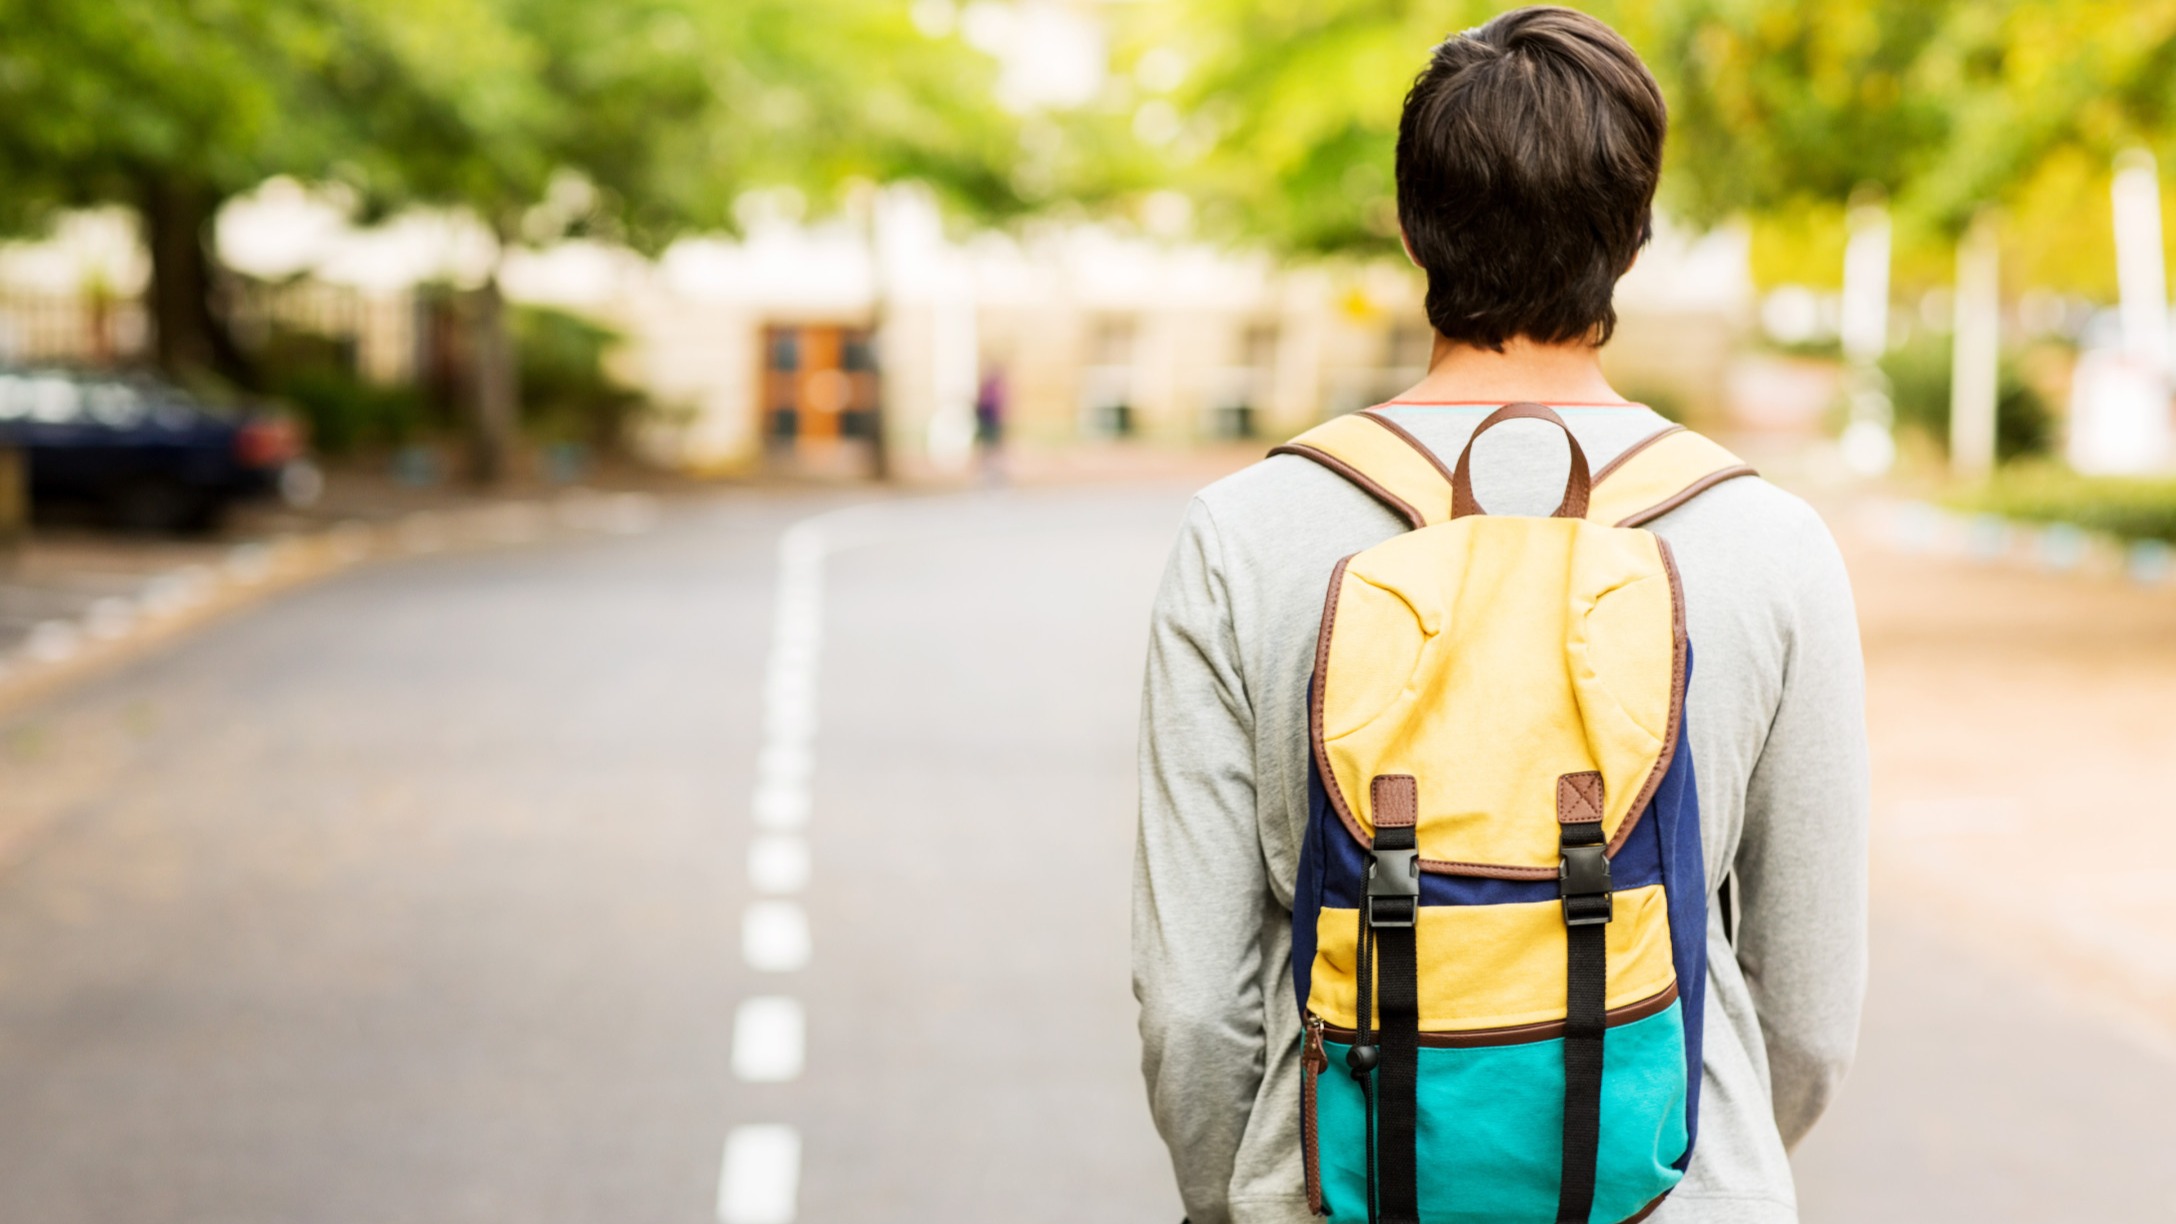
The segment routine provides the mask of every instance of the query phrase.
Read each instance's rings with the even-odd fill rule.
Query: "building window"
[[[768,350],[768,369],[780,372],[792,372],[799,368],[800,360],[799,334],[794,329],[773,329]]]
[[[1136,327],[1131,318],[1106,318],[1097,322],[1091,334],[1081,382],[1081,430],[1091,437],[1116,438],[1131,436],[1137,428],[1133,403],[1135,373],[1134,366]]]

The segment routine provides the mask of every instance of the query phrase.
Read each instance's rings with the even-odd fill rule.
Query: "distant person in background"
[[[975,405],[975,443],[980,467],[987,483],[1000,483],[1003,479],[1002,449],[1008,391],[1007,380],[1002,366],[992,365],[986,369],[978,387]]]
[[[1339,560],[1393,538],[1413,524],[1344,475],[1300,454],[1277,455],[1202,490],[1189,507],[1152,613],[1140,741],[1140,822],[1133,896],[1133,968],[1149,1102],[1192,1224],[1301,1224],[1312,1217],[1302,1141],[1303,1022],[1294,998],[1292,914],[1310,807],[1310,676],[1328,579]],[[1790,1224],[1799,1217],[1788,1153],[1828,1107],[1854,1055],[1866,972],[1868,768],[1861,658],[1849,581],[1829,532],[1807,504],[1748,473],[1650,505],[1644,524],[1674,552],[1693,664],[1682,702],[1699,798],[1709,921],[1698,1132],[1682,1182],[1644,1216],[1657,1224]],[[1504,14],[1435,47],[1405,101],[1396,153],[1397,210],[1410,257],[1427,274],[1426,312],[1436,334],[1427,376],[1374,414],[1447,465],[1494,408],[1519,401],[1549,406],[1600,473],[1671,425],[1610,387],[1598,357],[1614,326],[1613,289],[1648,239],[1667,126],[1663,96],[1631,47],[1600,21],[1564,8],[1528,8]],[[1477,500],[1492,513],[1546,514],[1568,487],[1563,435],[1534,421],[1511,421],[1476,447]],[[1483,972],[1492,948],[1458,960]]]

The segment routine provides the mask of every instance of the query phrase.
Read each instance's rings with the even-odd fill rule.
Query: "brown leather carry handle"
[[[1552,517],[1583,519],[1587,514],[1591,490],[1591,478],[1588,464],[1582,449],[1563,419],[1551,409],[1538,403],[1520,402],[1505,405],[1492,413],[1476,428],[1457,460],[1452,479],[1452,519],[1485,513],[1473,495],[1469,467],[1473,446],[1486,431],[1504,421],[1515,419],[1535,419],[1550,422],[1563,431],[1569,447],[1570,463],[1566,490]]]

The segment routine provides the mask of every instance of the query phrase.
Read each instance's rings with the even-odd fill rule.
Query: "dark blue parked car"
[[[220,408],[153,378],[44,369],[0,369],[0,444],[20,446],[27,454],[33,508],[69,505],[89,507],[126,530],[179,532],[210,530],[235,501],[293,490],[314,474],[300,458],[300,434],[285,417]]]

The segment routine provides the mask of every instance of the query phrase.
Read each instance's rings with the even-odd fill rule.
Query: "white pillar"
[[[2112,191],[2122,330],[2125,350],[2160,371],[2166,368],[2169,322],[2160,198],[2155,161],[2150,151],[2134,148],[2119,156]]]
[[[932,402],[923,440],[933,465],[949,473],[964,470],[973,458],[977,424],[975,412],[979,383],[980,350],[974,300],[966,276],[954,274],[934,302],[931,343]]]
[[[2170,411],[2169,315],[2157,170],[2153,156],[2144,149],[2132,149],[2117,157],[2112,196],[2120,302],[2121,346],[2087,350],[2080,355],[2073,377],[2067,451],[2071,463],[2078,471],[2099,474],[2140,474],[2162,471],[2176,455],[2176,425]]]
[[[1839,334],[1845,357],[1854,364],[1870,365],[1879,361],[1886,349],[1890,290],[1891,221],[1884,203],[1869,201],[1853,205],[1848,214],[1849,237],[1845,255]]]
[[[1975,478],[1990,474],[1995,464],[2000,312],[1997,228],[1991,215],[1984,213],[1975,220],[1958,246],[1953,348],[1950,453],[1952,471],[1959,476]]]
[[[1848,369],[1849,420],[1841,441],[1841,453],[1848,467],[1862,475],[1879,476],[1888,471],[1895,459],[1893,404],[1877,365],[1887,346],[1891,241],[1889,210],[1876,194],[1868,193],[1846,214],[1849,233],[1844,262],[1839,334]]]

